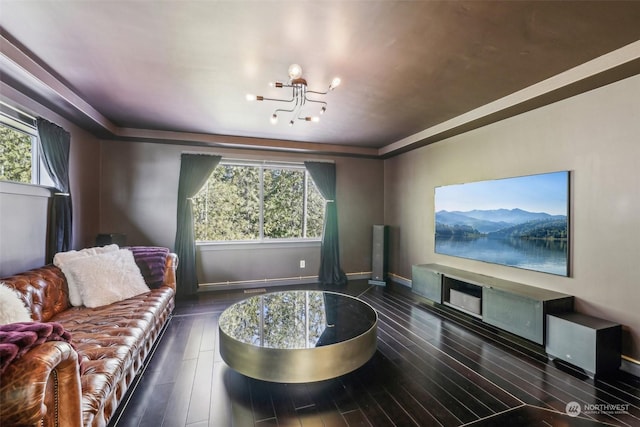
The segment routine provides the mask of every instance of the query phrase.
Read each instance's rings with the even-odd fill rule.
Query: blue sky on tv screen
[[[439,187],[435,188],[435,211],[459,211],[505,209],[513,209],[517,208],[531,212],[543,212],[553,215],[567,215],[568,201],[568,181],[569,171],[558,172],[477,182]]]

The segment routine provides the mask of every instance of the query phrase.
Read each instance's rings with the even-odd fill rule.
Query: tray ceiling
[[[291,142],[291,146],[345,146],[346,150],[380,152],[408,138],[413,143],[429,139],[418,135],[428,130],[640,40],[640,2],[502,1],[273,1],[269,2],[235,1],[14,1],[0,0],[2,43],[1,79],[7,84],[26,92],[92,130],[112,135],[151,131],[225,136]],[[274,126],[268,122],[276,103],[245,101],[245,93],[284,98],[288,93],[267,86],[269,81],[286,80],[289,64],[299,63],[311,90],[325,90],[335,75],[342,79],[342,85],[325,97],[329,107],[319,123],[298,122],[291,128],[284,119]],[[566,96],[557,94],[519,108],[516,101],[508,114],[478,115],[477,126]],[[44,90],[33,83],[34,77],[38,68],[53,77]],[[598,85],[639,72],[636,61],[615,77],[600,79]],[[576,91],[589,90],[591,83]]]

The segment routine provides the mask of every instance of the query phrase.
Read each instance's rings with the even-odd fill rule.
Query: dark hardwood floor
[[[222,311],[231,304],[252,295],[241,292],[215,292],[199,294],[197,298],[178,302],[174,316],[128,403],[115,423],[118,427],[139,426],[214,426],[462,426],[594,426],[599,425],[640,426],[640,379],[622,372],[612,377],[593,380],[567,367],[557,366],[547,360],[542,348],[489,327],[470,317],[438,305],[433,306],[400,285],[373,286],[364,281],[353,281],[343,288],[333,290],[356,296],[372,305],[379,313],[378,350],[368,363],[354,372],[332,380],[306,384],[269,383],[244,377],[227,367],[218,353],[218,319]],[[567,406],[572,402],[579,404],[581,411],[577,418],[567,415]],[[296,289],[318,289],[318,286],[301,286]]]

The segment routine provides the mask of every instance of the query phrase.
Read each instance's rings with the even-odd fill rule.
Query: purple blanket
[[[132,246],[127,248],[133,253],[135,262],[138,266],[147,285],[152,289],[160,287],[163,283],[166,263],[166,259],[169,253],[169,249],[162,247]]]
[[[61,324],[53,322],[46,323],[34,322],[22,322],[20,323],[13,323],[4,325],[0,325],[0,375],[8,367],[13,360],[22,356],[32,348],[47,341],[62,341],[71,342],[71,336],[69,332],[65,331]]]

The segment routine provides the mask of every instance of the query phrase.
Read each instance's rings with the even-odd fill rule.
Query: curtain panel
[[[325,285],[345,285],[347,282],[347,278],[340,265],[339,239],[336,196],[336,169],[335,164],[331,163],[317,162],[305,162],[305,167],[309,172],[316,186],[326,201],[325,210],[325,221],[323,231],[321,249],[321,256],[319,274],[319,281]]]
[[[55,192],[52,199],[50,210],[48,227],[49,231],[47,246],[47,262],[51,262],[54,255],[58,252],[71,250],[72,241],[72,203],[70,191],[69,172],[70,138],[70,133],[58,126],[42,118],[37,118],[36,122],[42,156],[44,165],[55,185]]]
[[[177,279],[177,296],[186,296],[194,294],[197,290],[198,284],[196,270],[196,249],[194,232],[192,199],[203,186],[221,159],[221,156],[190,154],[182,154],[179,181],[177,208],[177,225],[174,249],[178,256]]]

